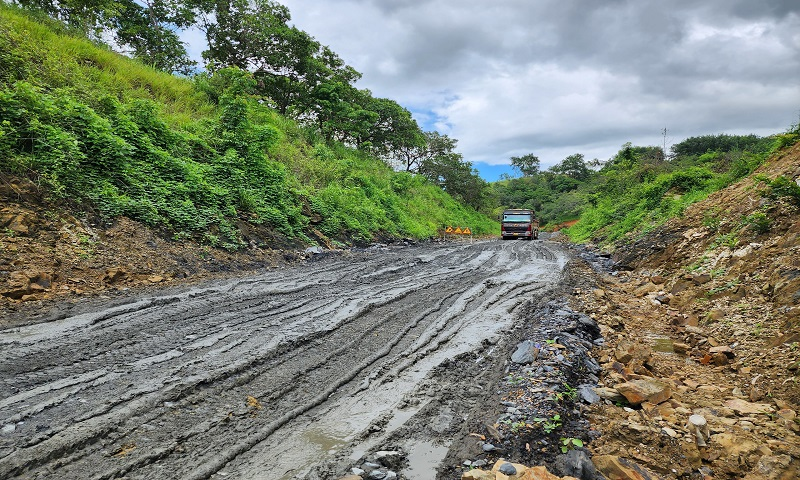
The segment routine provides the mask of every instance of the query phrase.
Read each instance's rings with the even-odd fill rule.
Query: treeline
[[[104,220],[126,215],[159,229],[179,240],[188,238],[233,250],[253,245],[268,246],[299,239],[311,242],[367,242],[386,237],[431,237],[445,224],[469,225],[476,233],[493,232],[496,224],[475,210],[453,199],[470,199],[474,188],[454,179],[466,169],[449,138],[444,147],[432,147],[425,139],[447,137],[397,127],[399,121],[416,128],[408,112],[389,100],[371,98],[365,91],[360,98],[376,110],[369,115],[342,114],[356,108],[328,90],[360,92],[337,76],[348,69],[328,63],[314,79],[287,74],[284,82],[277,71],[266,74],[218,63],[213,70],[185,77],[157,71],[68,32],[64,23],[72,14],[59,13],[58,19],[35,17],[0,2],[0,174],[24,175],[43,187],[53,201]],[[435,159],[425,165],[443,165],[428,176],[412,174],[418,166],[397,173],[386,164],[389,153]],[[285,116],[266,92],[282,82],[289,93]],[[359,135],[343,119],[359,120],[374,122]],[[313,63],[328,55],[321,46],[303,61]],[[392,141],[403,132],[414,132],[415,142]],[[301,37],[311,38],[284,25],[289,16],[278,22]]]
[[[362,76],[328,47],[315,40],[310,34],[290,25],[291,16],[288,8],[273,0],[13,0],[17,5],[55,20],[67,28],[98,41],[111,38],[113,47],[161,71],[196,77],[201,84],[223,69],[234,67],[249,73],[254,82],[239,94],[258,97],[264,104],[297,121],[319,136],[329,145],[337,143],[352,147],[381,159],[387,163],[424,176],[457,199],[477,209],[489,208],[488,186],[477,173],[455,150],[457,141],[435,132],[424,132],[406,109],[391,99],[374,97],[369,90],[356,88],[355,83]],[[201,54],[205,63],[202,70],[190,59],[177,31],[194,27],[204,33],[207,49]]]
[[[567,231],[574,241],[590,240],[608,242],[620,239],[632,232],[650,229],[681,213],[689,205],[749,174],[762,163],[771,152],[797,141],[800,131],[795,125],[788,133],[767,137],[752,135],[711,135],[692,137],[673,145],[667,156],[661,147],[624,144],[614,157],[606,161],[587,161],[582,154],[571,155],[549,169],[542,171],[538,157],[532,154],[511,158],[511,163],[521,176],[517,178],[506,178],[492,185],[493,191],[502,207],[531,208],[537,211],[543,223],[553,227],[571,220],[580,220]]]

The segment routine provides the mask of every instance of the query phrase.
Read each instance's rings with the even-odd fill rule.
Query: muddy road
[[[448,438],[491,387],[494,368],[485,368],[522,303],[555,288],[569,256],[555,242],[482,241],[471,244],[424,245],[319,255],[302,266],[146,298],[134,298],[56,321],[0,331],[0,478],[95,479],[118,478],[155,479],[247,478],[251,479],[334,478],[374,450],[399,449],[407,459],[398,470],[402,478],[432,479],[449,446]]]

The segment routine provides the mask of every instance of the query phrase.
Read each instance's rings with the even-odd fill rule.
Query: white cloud
[[[627,141],[642,145],[661,145],[665,126],[673,143],[689,136],[722,133],[754,133],[763,135],[781,131],[796,121],[800,102],[800,4],[793,0],[764,0],[756,9],[749,0],[674,1],[669,3],[616,0],[589,3],[578,0],[513,0],[491,3],[480,0],[285,0],[295,24],[335,51],[364,75],[358,86],[370,89],[376,96],[393,98],[411,110],[421,124],[459,139],[459,149],[467,160],[506,164],[510,156],[533,152],[548,166],[575,152],[590,158],[608,159]]]

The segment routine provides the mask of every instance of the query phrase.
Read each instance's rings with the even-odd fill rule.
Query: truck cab
[[[503,240],[518,238],[522,238],[527,240],[538,239],[539,231],[539,222],[533,210],[525,209],[509,209],[503,211],[501,221],[501,236]]]

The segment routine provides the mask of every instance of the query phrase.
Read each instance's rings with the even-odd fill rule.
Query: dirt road
[[[491,370],[482,364],[513,321],[514,311],[521,303],[550,289],[559,282],[568,255],[554,242],[483,241],[472,244],[424,245],[319,255],[304,265],[163,296],[136,298],[58,321],[0,331],[0,478],[107,478],[154,479],[250,478],[254,479],[329,478],[370,452],[392,448],[404,451],[408,461],[400,471],[405,478],[434,478],[433,470],[448,451],[447,437],[491,385]],[[471,362],[451,360],[464,352],[484,352]]]

